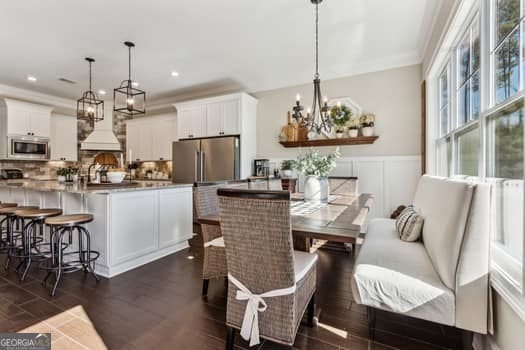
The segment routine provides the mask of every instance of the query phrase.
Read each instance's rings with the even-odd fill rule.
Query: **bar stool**
[[[7,244],[6,243],[6,238],[4,238],[4,234],[8,235],[7,234],[7,227],[6,223],[7,221],[7,217],[2,214],[0,214],[0,216],[4,216],[0,222],[0,249],[4,248]],[[19,205],[16,203],[9,203],[3,202],[1,203],[0,204],[0,209],[4,208],[15,207]]]
[[[6,236],[5,245],[0,251],[0,253],[6,253],[7,257],[4,269],[8,270],[12,258],[13,252],[17,247],[17,241],[21,239],[21,231],[15,231],[13,227],[16,223],[17,229],[23,228],[23,223],[21,219],[16,214],[18,211],[39,209],[39,206],[13,206],[7,207],[0,208],[0,216],[5,216],[0,222],[1,225],[6,225]]]
[[[52,237],[51,258],[45,262],[41,263],[40,267],[49,271],[43,281],[45,285],[48,279],[53,272],[55,273],[55,282],[50,295],[54,296],[63,273],[70,273],[82,270],[85,272],[90,272],[98,283],[99,279],[94,270],[95,263],[101,253],[91,250],[91,240],[89,231],[81,225],[91,222],[95,218],[90,214],[73,214],[69,215],[63,215],[51,217],[45,219],[45,224],[51,226]],[[72,237],[75,230],[78,235],[78,248],[68,252],[64,252],[67,248],[72,246]],[[71,260],[65,261],[64,258],[70,256],[78,255],[78,260]],[[64,243],[64,237],[67,233],[69,237],[69,243]]]
[[[44,222],[46,218],[57,216],[62,214],[62,209],[54,208],[45,208],[47,209],[17,210],[14,214],[21,219],[24,224],[21,236],[21,246],[15,246],[15,249],[20,253],[11,255],[22,259],[16,269],[17,273],[22,266],[25,267],[21,277],[21,282],[24,282],[26,276],[29,270],[33,257],[41,258],[41,262],[49,257],[51,252],[51,234],[49,242],[45,242],[45,229]],[[45,246],[49,246],[48,250],[42,250]],[[37,230],[39,233],[39,238],[37,235]]]

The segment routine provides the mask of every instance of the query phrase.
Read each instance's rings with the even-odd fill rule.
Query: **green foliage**
[[[67,176],[68,172],[68,169],[66,168],[58,168],[56,171],[57,176]]]
[[[296,167],[296,161],[294,160],[283,160],[281,164],[281,169],[284,170],[294,170]]]
[[[319,176],[327,176],[336,166],[336,159],[340,158],[339,147],[334,152],[330,154],[325,156],[321,155],[319,151],[314,149],[310,149],[310,151],[305,154],[300,154],[297,159],[296,164],[298,172],[306,176],[312,175]]]
[[[350,108],[343,104],[340,107],[336,105],[331,108],[330,112],[330,116],[333,122],[336,127],[339,127],[339,129],[343,128],[350,119],[350,118],[353,114]]]

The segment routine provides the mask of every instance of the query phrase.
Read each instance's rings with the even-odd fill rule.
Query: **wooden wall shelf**
[[[353,138],[329,139],[321,139],[298,141],[283,141],[279,143],[287,148],[300,147],[312,147],[333,146],[358,145],[373,144],[380,136],[367,136],[369,137],[362,136]]]

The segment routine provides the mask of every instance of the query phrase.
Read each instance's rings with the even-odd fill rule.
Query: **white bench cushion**
[[[316,262],[318,260],[318,256],[315,254],[311,254],[306,252],[298,251],[294,251],[294,258],[295,280],[296,283],[301,280],[312,267]]]
[[[437,177],[423,176],[419,181],[413,204],[416,210],[424,219],[423,233],[422,233],[424,245],[435,269],[446,286],[451,289],[455,289],[458,260],[463,240],[473,192],[474,186],[464,182],[460,182]]]
[[[432,263],[422,243],[418,242],[405,242],[400,239],[395,227],[395,221],[388,219],[375,219],[370,222],[364,243],[357,258],[352,280],[352,288],[354,297],[358,303],[381,309],[448,325],[454,325],[455,319],[455,302],[454,293],[444,285],[434,268]]]

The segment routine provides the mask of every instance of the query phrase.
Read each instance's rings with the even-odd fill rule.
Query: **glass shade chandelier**
[[[145,91],[136,88],[136,84],[131,77],[131,48],[135,46],[135,44],[131,42],[127,41],[123,44],[128,47],[128,79],[122,81],[119,87],[114,89],[113,102],[113,111],[132,117],[136,115],[140,115],[145,114],[146,96]]]
[[[83,93],[82,98],[77,100],[77,118],[89,121],[89,123],[93,126],[95,122],[100,121],[104,119],[104,101],[99,99],[93,91],[92,88],[92,63],[96,61],[92,58],[88,57],[84,59],[89,63],[89,90]]]
[[[330,110],[327,97],[322,98],[320,83],[321,83],[319,71],[319,53],[318,8],[322,0],[310,0],[315,6],[315,73],[313,82],[314,86],[314,94],[312,107],[307,109],[306,116],[303,115],[304,108],[301,104],[301,98],[299,94],[296,97],[296,105],[292,108],[293,112],[292,116],[301,125],[309,127],[311,131],[321,134],[323,132],[330,133],[333,125],[333,123],[330,117]]]

